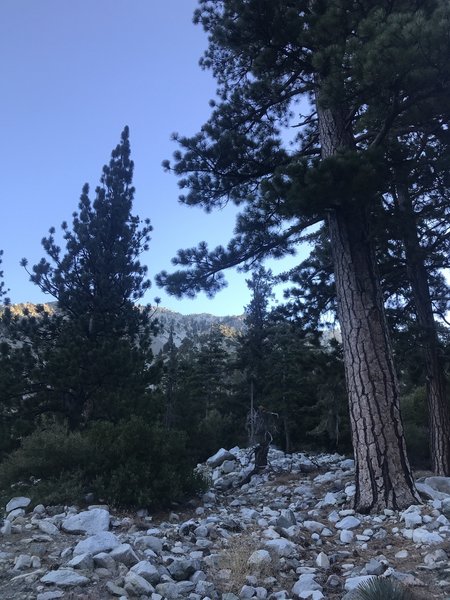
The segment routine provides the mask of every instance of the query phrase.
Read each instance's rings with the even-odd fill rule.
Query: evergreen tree
[[[386,167],[385,141],[421,125],[448,108],[449,67],[448,4],[443,0],[427,0],[419,4],[403,1],[323,2],[319,0],[201,0],[195,19],[208,31],[210,43],[202,64],[212,70],[219,83],[219,103],[199,134],[191,138],[177,138],[183,150],[175,155],[175,173],[184,177],[179,184],[190,191],[181,200],[210,209],[230,200],[245,206],[236,226],[236,235],[227,247],[210,252],[205,244],[178,253],[177,263],[192,268],[169,276],[163,272],[158,279],[171,292],[192,294],[201,289],[213,294],[223,285],[223,268],[268,256],[282,256],[294,250],[308,224],[327,218],[332,250],[356,465],[356,507],[360,512],[404,507],[419,500],[408,463],[399,408],[399,394],[374,252],[370,220]],[[284,131],[287,126],[299,127],[293,147],[286,147]]]
[[[119,144],[112,153],[109,165],[105,166],[93,203],[89,197],[89,186],[85,184],[79,203],[79,211],[73,214],[72,228],[62,223],[65,251],[56,244],[54,227],[50,229],[50,235],[41,241],[47,256],[31,269],[30,278],[42,291],[57,299],[58,308],[55,314],[42,313],[38,319],[15,320],[16,329],[22,327],[21,335],[32,347],[36,358],[32,378],[40,388],[33,400],[37,412],[59,412],[68,418],[73,428],[93,419],[118,419],[143,410],[148,410],[146,397],[152,376],[150,365],[152,357],[150,346],[153,327],[148,307],[142,310],[134,304],[144,296],[150,285],[146,277],[147,268],[140,263],[139,255],[148,248],[151,229],[149,220],[142,222],[132,212],[134,189],[132,185],[133,163],[130,158],[129,130],[125,127]]]
[[[419,144],[409,144],[410,156],[405,155],[406,144],[401,148],[393,148],[391,160],[392,176],[392,192],[398,225],[399,236],[403,243],[405,266],[411,289],[417,324],[420,331],[418,340],[423,352],[425,366],[430,438],[430,453],[433,472],[442,475],[450,475],[450,415],[447,394],[447,386],[441,347],[434,315],[426,261],[436,264],[436,257],[440,254],[448,257],[448,247],[447,235],[442,236],[442,223],[446,222],[450,208],[449,202],[442,202],[442,197],[448,194],[439,174],[439,160],[430,161],[435,165],[432,180],[434,189],[424,188],[424,178],[423,171],[429,171],[430,154],[433,150],[423,151],[424,136],[420,136]],[[426,220],[429,225],[431,220],[442,220],[431,229],[433,237],[432,244],[420,243],[418,220],[414,204],[422,202],[426,207],[430,202],[430,194],[433,211],[429,211]],[[424,140],[431,149],[442,145],[433,141],[433,136],[427,135]],[[441,202],[436,203],[437,189],[440,196]],[[436,237],[441,237],[437,242]]]
[[[273,278],[271,271],[267,271],[264,267],[259,267],[252,275],[251,279],[246,280],[247,285],[251,292],[251,301],[245,309],[245,320],[246,329],[245,334],[240,337],[237,352],[237,366],[244,370],[249,388],[249,444],[254,446],[254,414],[257,406],[265,403],[263,393],[265,377],[265,356],[268,351],[266,338],[269,312],[268,307],[270,299],[273,298],[272,285]]]

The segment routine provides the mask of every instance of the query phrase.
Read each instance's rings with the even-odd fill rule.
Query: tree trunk
[[[427,383],[427,399],[429,419],[430,439],[430,453],[433,471],[437,474],[446,476],[450,475],[450,418],[446,390],[446,382],[433,313],[427,273],[424,262],[423,253],[417,234],[417,226],[407,184],[397,177],[396,190],[397,209],[399,214],[405,252],[407,272],[411,287],[416,311],[417,321],[420,328],[420,340],[423,350]]]
[[[402,509],[420,501],[413,480],[407,457],[399,406],[399,393],[385,317],[381,291],[370,235],[367,210],[362,202],[355,202],[350,199],[330,211],[328,221],[333,255],[338,307],[338,314],[343,340],[344,362],[349,403],[352,437],[356,467],[356,484],[355,507],[358,512],[380,511],[385,508]],[[317,101],[322,158],[332,157],[340,150],[354,147],[353,137],[343,111],[323,108]]]
[[[270,444],[270,440],[265,440],[257,445],[255,448],[255,465],[254,472],[257,473],[263,472],[267,466],[268,462],[268,453]]]
[[[287,454],[291,453],[291,439],[290,426],[290,422],[288,417],[285,413],[283,416],[283,423],[285,442],[285,453]]]

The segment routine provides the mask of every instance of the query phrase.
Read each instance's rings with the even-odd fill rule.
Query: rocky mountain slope
[[[226,316],[220,317],[205,313],[185,315],[158,306],[155,310],[154,315],[161,327],[161,331],[156,338],[152,346],[154,352],[159,351],[168,339],[171,328],[173,328],[175,345],[179,345],[186,336],[193,337],[200,335],[209,333],[211,328],[218,327],[227,336],[231,337],[244,329],[244,319],[243,315],[237,316]]]
[[[226,336],[233,336],[244,329],[244,315],[226,316],[221,317],[205,313],[184,315],[180,313],[158,306],[152,312],[153,316],[158,322],[160,326],[160,330],[152,344],[153,353],[159,352],[169,338],[169,333],[172,328],[175,345],[179,345],[186,336],[195,337],[207,333],[214,327],[219,327]],[[11,306],[12,314],[22,315],[26,312],[33,316],[38,314],[36,310],[36,305],[29,303],[24,303]],[[57,304],[54,302],[43,305],[46,311],[51,313],[57,309]]]
[[[355,588],[363,581],[375,578],[397,581],[409,587],[413,598],[450,599],[450,570],[448,564],[450,533],[450,478],[430,477],[418,483],[425,502],[399,513],[387,510],[382,514],[368,516],[357,514],[350,508],[355,491],[353,460],[337,455],[287,455],[272,449],[269,456],[271,468],[244,485],[239,485],[252,467],[250,451],[234,448],[229,452],[222,450],[199,468],[210,480],[209,491],[183,507],[174,507],[172,513],[149,515],[145,510],[126,514],[103,505],[46,507],[32,504],[28,498],[13,498],[7,505],[0,537],[0,599],[5,600],[50,600],[58,598],[96,600],[138,598],[142,600],[236,600],[248,598],[273,600],[300,599],[355,599]]]

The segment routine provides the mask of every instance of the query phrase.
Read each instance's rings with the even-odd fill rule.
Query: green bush
[[[117,425],[105,422],[94,425],[89,432],[90,446],[95,453],[96,458],[94,468],[90,475],[93,491],[98,495],[117,505],[131,505],[148,506],[165,505],[186,495],[190,495],[201,487],[202,482],[193,472],[194,465],[190,463],[186,447],[186,439],[183,432],[167,430],[147,423],[136,416]]]
[[[116,506],[129,507],[143,506],[150,507],[161,507],[192,494],[202,486],[202,482],[193,472],[193,465],[189,462],[184,435],[180,432],[164,430],[137,417],[133,417],[119,423],[99,422],[80,432],[70,432],[65,425],[54,423],[43,426],[23,440],[21,447],[9,455],[0,465],[0,494],[5,498],[12,495],[11,485],[20,484],[20,492],[30,495],[34,500],[49,504],[64,502],[79,502],[87,492],[93,492],[96,497]]]
[[[399,582],[384,578],[374,578],[359,585],[356,589],[354,600],[415,600],[416,598],[412,591],[401,584]]]

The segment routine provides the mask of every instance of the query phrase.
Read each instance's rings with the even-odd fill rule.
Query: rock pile
[[[29,498],[17,497],[8,501],[0,535],[0,599],[5,600],[50,600],[61,598],[100,600],[109,598],[151,600],[236,600],[249,598],[273,600],[326,598],[351,600],[356,587],[362,582],[375,577],[393,578],[432,598],[450,599],[450,571],[447,552],[450,536],[450,479],[432,476],[418,483],[425,504],[410,507],[400,514],[386,509],[383,514],[366,516],[355,514],[350,505],[355,492],[353,461],[336,454],[309,457],[301,453],[288,455],[271,448],[268,473],[252,477],[250,484],[239,485],[252,468],[249,451],[234,448],[229,451],[221,450],[199,468],[211,482],[210,488],[198,502],[157,520],[144,510],[126,515],[111,511],[107,506],[96,505],[86,508],[32,506]]]

